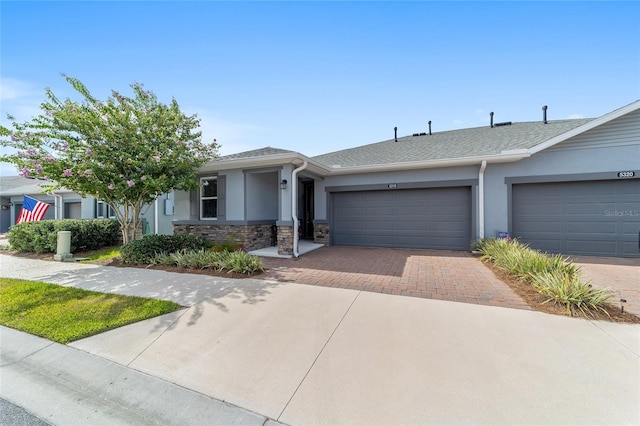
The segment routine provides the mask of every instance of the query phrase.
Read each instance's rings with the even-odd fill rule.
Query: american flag
[[[46,212],[49,207],[49,204],[42,202],[28,196],[24,196],[24,199],[21,211],[16,223],[35,221],[42,220]]]

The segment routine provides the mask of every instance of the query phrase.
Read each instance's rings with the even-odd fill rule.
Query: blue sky
[[[1,1],[0,6],[1,49],[0,88],[2,118],[8,113],[25,120],[38,113],[47,86],[60,97],[75,96],[60,75],[61,71],[82,80],[97,98],[108,98],[111,88],[131,95],[129,84],[139,81],[165,101],[175,98],[185,112],[200,115],[205,142],[217,138],[223,155],[268,146],[289,149],[311,156],[389,139],[397,125],[399,136],[425,131],[431,119],[433,132],[486,125],[493,110],[497,121],[532,121],[542,119],[541,106],[549,105],[548,119],[597,117],[640,98],[640,2],[206,2],[63,2]],[[14,168],[2,166],[1,174],[16,174]]]

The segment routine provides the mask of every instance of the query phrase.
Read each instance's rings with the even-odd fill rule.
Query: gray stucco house
[[[594,119],[546,120],[546,107],[541,120],[531,122],[497,123],[482,127],[449,131],[420,133],[312,157],[296,152],[269,147],[222,157],[205,165],[200,172],[200,191],[175,192],[174,232],[178,234],[200,234],[217,241],[232,236],[250,250],[277,244],[279,254],[297,256],[298,240],[305,239],[328,245],[468,250],[474,240],[507,232],[538,249],[566,254],[626,257],[640,257],[640,100]]]
[[[105,203],[92,197],[83,197],[77,193],[64,188],[47,194],[42,190],[41,185],[46,184],[51,184],[52,182],[39,179],[27,178],[19,176],[0,177],[0,233],[6,233],[11,225],[15,224],[21,210],[24,196],[27,195],[50,205],[43,219],[77,219],[114,218],[116,213]],[[143,233],[151,233],[170,234],[174,231],[172,226],[173,214],[173,193],[160,195],[158,202],[152,204],[143,209]]]

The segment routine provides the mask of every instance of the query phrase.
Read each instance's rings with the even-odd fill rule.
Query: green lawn
[[[120,256],[120,246],[114,246],[112,247],[108,247],[100,249],[95,251],[89,255],[81,257],[86,257],[86,260],[81,261],[87,263],[106,260],[114,258]]]
[[[66,343],[135,322],[178,310],[181,306],[173,302],[95,292],[47,283],[15,279],[0,278],[0,324],[61,343]]]

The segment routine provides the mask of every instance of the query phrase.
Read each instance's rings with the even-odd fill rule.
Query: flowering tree
[[[124,244],[133,240],[143,206],[153,201],[161,194],[176,189],[189,190],[197,187],[196,173],[199,167],[217,155],[218,144],[202,144],[198,117],[182,114],[175,99],[168,105],[160,103],[152,92],[144,90],[141,84],[133,84],[134,97],[126,97],[115,91],[104,103],[95,99],[79,80],[63,74],[67,82],[84,98],[82,102],[58,99],[50,89],[46,90],[47,101],[41,104],[42,113],[28,122],[19,123],[10,115],[11,129],[0,126],[0,145],[16,149],[16,153],[0,156],[0,160],[13,163],[24,177],[42,177],[54,183],[43,188],[50,191],[63,187],[85,195],[90,195],[105,202],[113,208],[121,225]]]

